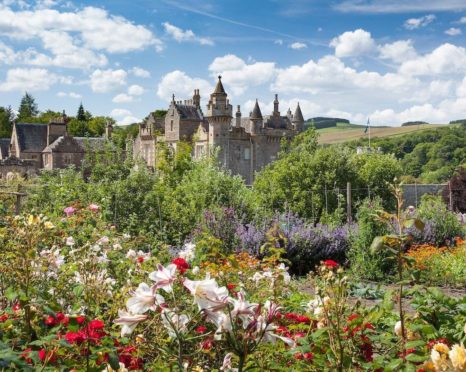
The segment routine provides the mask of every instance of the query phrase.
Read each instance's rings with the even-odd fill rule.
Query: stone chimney
[[[113,130],[113,124],[109,121],[107,121],[105,127],[105,138],[108,140],[110,140],[112,136]]]
[[[240,105],[237,105],[236,120],[236,122],[235,123],[237,128],[240,128],[241,126],[241,116]]]
[[[63,113],[61,117],[51,120],[47,125],[47,146],[54,142],[56,139],[62,136],[67,136],[67,125],[68,119],[64,110]]]
[[[200,106],[200,102],[201,98],[200,96],[199,89],[195,89],[194,91],[193,100],[193,105],[197,107],[198,109]]]

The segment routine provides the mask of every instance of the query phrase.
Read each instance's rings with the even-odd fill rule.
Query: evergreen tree
[[[33,96],[26,92],[24,96],[22,98],[20,104],[18,118],[19,121],[24,121],[30,118],[36,117],[37,116],[39,112],[38,107]]]
[[[79,121],[86,121],[86,114],[84,109],[83,106],[82,101],[78,109],[77,116],[76,114],[76,119]]]
[[[10,106],[6,107],[0,107],[0,138],[7,138],[11,136],[13,124],[14,116],[13,111]]]

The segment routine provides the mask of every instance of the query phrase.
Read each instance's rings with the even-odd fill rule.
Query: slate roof
[[[47,145],[47,124],[31,123],[16,123],[15,127],[18,140],[18,144],[21,152],[41,152]]]
[[[9,151],[10,139],[8,138],[0,138],[0,151],[1,157],[6,158],[8,155]]]
[[[176,107],[179,113],[182,120],[190,120],[203,121],[204,119],[202,111],[197,107],[193,105],[190,105],[176,104]]]
[[[293,117],[293,122],[304,122],[304,117],[303,119],[302,111],[301,111],[299,103],[298,103],[297,107],[295,111],[295,113]]]
[[[218,76],[218,81],[214,91],[214,94],[219,94],[226,95],[226,93],[224,89],[223,85],[221,81],[221,76]]]

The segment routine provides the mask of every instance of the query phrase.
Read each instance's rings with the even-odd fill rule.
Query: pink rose
[[[76,209],[75,208],[70,206],[70,207],[65,208],[64,211],[64,212],[67,216],[68,217],[72,216],[76,211]]]
[[[92,212],[96,212],[101,208],[98,205],[94,204],[90,204],[89,207],[89,208]]]

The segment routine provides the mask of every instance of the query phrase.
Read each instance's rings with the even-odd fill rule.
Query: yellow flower
[[[40,222],[40,218],[38,216],[30,215],[28,217],[28,225],[36,224]]]
[[[450,360],[453,366],[456,370],[457,371],[466,371],[466,350],[463,345],[454,345],[449,353]]]
[[[55,227],[52,222],[48,221],[47,220],[44,224],[44,227],[49,230],[54,228]]]
[[[431,359],[436,371],[449,371],[448,354],[449,350],[448,346],[442,343],[437,343],[433,348],[431,352]]]

